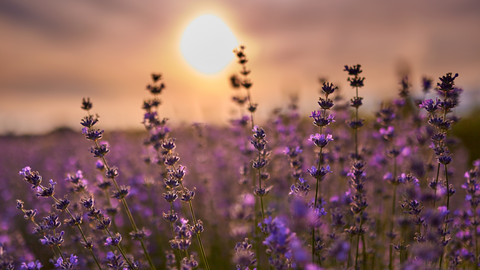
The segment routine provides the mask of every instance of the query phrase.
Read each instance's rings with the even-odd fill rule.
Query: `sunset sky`
[[[394,97],[398,92],[398,74],[409,72],[414,92],[419,93],[421,75],[426,75],[436,80],[447,72],[460,73],[456,83],[465,90],[461,106],[465,109],[480,105],[480,0],[410,0],[396,1],[374,0],[245,0],[202,1],[196,0],[169,1],[151,0],[133,1],[129,0],[33,1],[1,0],[0,8],[0,133],[43,133],[60,126],[68,126],[80,130],[79,122],[83,114],[79,106],[83,97],[90,97],[94,104],[94,111],[100,115],[100,126],[106,129],[141,128],[142,112],[140,108],[143,100],[149,96],[145,88],[152,72],[162,73],[166,87],[162,97],[161,114],[176,123],[205,122],[224,124],[232,117],[232,92],[228,77],[240,69],[234,60],[223,71],[213,75],[204,75],[189,65],[180,52],[180,42],[183,32],[194,19],[205,14],[215,15],[228,26],[240,44],[245,44],[253,83],[252,92],[253,100],[259,103],[259,117],[265,117],[274,107],[286,106],[290,94],[298,92],[304,116],[316,108],[319,90],[318,78],[322,76],[339,85],[346,96],[353,96],[354,92],[347,84],[343,65],[363,64],[366,87],[359,94],[365,98],[365,112],[374,110],[381,101]]]

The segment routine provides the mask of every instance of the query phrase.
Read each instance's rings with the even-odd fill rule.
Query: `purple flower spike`
[[[64,261],[62,257],[59,257],[54,265],[56,268],[63,269],[75,269],[75,265],[76,267],[78,264],[78,256],[76,256],[72,254],[68,259],[65,260]]]
[[[380,128],[379,133],[384,136],[384,138],[388,140],[392,140],[395,134],[394,131],[394,127],[389,125],[387,129],[383,128]]]
[[[439,78],[441,81],[441,83],[437,83],[437,85],[440,91],[449,91],[453,89],[455,77],[456,78],[458,77],[458,73],[457,73],[453,76],[452,77],[452,73],[447,73],[446,75]]]
[[[422,83],[423,89],[422,89],[424,93],[428,93],[432,87],[432,82],[434,81],[430,78],[424,77],[422,77]]]
[[[328,143],[328,142],[333,141],[333,138],[331,134],[327,134],[327,136],[324,135],[326,134],[318,134],[318,133],[314,135],[310,135],[310,137],[309,141],[311,141],[317,146],[321,148],[325,147]]]
[[[115,236],[106,238],[106,240],[105,245],[112,246],[118,246],[120,243],[122,239],[122,236],[118,233],[117,232]]]
[[[40,270],[43,266],[38,260],[37,261],[28,263],[28,264],[24,262],[21,265],[21,269],[32,270]]]
[[[23,168],[22,169],[19,173],[19,175],[21,175],[25,177],[29,176],[29,174],[30,176],[32,172],[30,167],[28,166],[27,166]]]
[[[362,74],[361,65],[359,64],[349,67],[348,65],[343,66],[345,67],[344,71],[347,71],[350,76],[358,76],[361,72]]]
[[[330,114],[328,116],[321,111],[312,111],[310,118],[313,118],[314,120],[313,124],[316,126],[323,127],[335,122],[334,117],[334,115]]]
[[[298,156],[301,152],[302,154],[302,150],[298,145],[296,148],[292,148],[286,147],[284,151],[283,152],[284,154],[289,156],[290,158],[294,158]]]
[[[307,170],[310,174],[313,177],[320,180],[324,178],[327,173],[332,173],[332,171],[330,171],[330,166],[328,165],[325,167],[327,168],[321,167],[319,171],[315,166],[312,166],[311,169],[307,169]]]
[[[330,94],[331,94],[337,89],[339,88],[335,86],[334,87],[333,83],[324,82],[322,88],[322,89],[327,96]]]
[[[32,188],[36,188],[40,185],[42,180],[42,176],[37,172],[36,171],[32,171],[30,167],[29,166],[25,167],[18,173],[23,176],[24,176],[24,181],[28,182],[28,183],[32,184]]]
[[[261,128],[257,126],[255,126],[252,130],[254,133],[254,135],[253,135],[255,139],[260,140],[260,139],[264,139],[266,135],[264,130]]]

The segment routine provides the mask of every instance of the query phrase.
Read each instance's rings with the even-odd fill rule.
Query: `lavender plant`
[[[479,183],[478,185],[476,181],[479,174],[480,161],[478,160],[474,162],[474,169],[466,172],[464,176],[466,178],[466,182],[461,186],[466,192],[466,200],[469,202],[472,209],[471,214],[467,211],[468,217],[468,226],[472,232],[471,233],[474,237],[474,248],[475,252],[474,253],[474,259],[475,269],[478,269],[479,264],[478,261],[479,252],[478,239],[478,230],[477,230],[479,223],[477,216],[477,208],[480,202],[477,194],[480,189]],[[473,217],[470,222],[470,216],[473,215]]]
[[[188,255],[187,248],[190,247],[192,234],[196,235],[198,242],[202,259],[205,265],[206,269],[210,269],[200,234],[204,231],[203,222],[195,217],[192,201],[195,196],[195,189],[189,190],[185,185],[183,180],[186,173],[186,167],[179,164],[180,156],[173,151],[176,147],[175,142],[175,138],[168,138],[167,135],[169,130],[166,126],[166,119],[160,121],[158,117],[158,107],[160,100],[156,97],[165,87],[161,79],[161,75],[152,74],[153,84],[146,87],[154,95],[153,99],[145,101],[143,107],[146,111],[143,123],[149,132],[150,138],[148,143],[153,145],[156,150],[158,162],[164,166],[166,170],[166,174],[162,173],[165,177],[164,181],[167,192],[162,194],[164,198],[170,205],[170,212],[163,214],[165,219],[170,222],[173,239],[169,241],[173,249],[178,249],[185,252],[185,257],[181,260],[182,267],[196,268],[198,264],[194,259]],[[189,225],[187,219],[181,219],[181,226],[173,226],[178,218],[173,206],[173,202],[179,197],[182,202],[187,203],[189,208],[193,224]],[[159,85],[156,85],[157,81]]]
[[[319,208],[318,203],[319,199],[321,201],[324,199],[318,198],[319,194],[319,186],[321,181],[323,181],[327,173],[331,173],[329,164],[325,167],[321,167],[323,158],[322,152],[324,147],[331,141],[333,141],[333,136],[330,134],[323,134],[323,128],[325,128],[335,121],[333,115],[326,112],[331,109],[333,105],[333,100],[329,98],[329,95],[333,93],[337,88],[331,83],[324,82],[322,88],[325,95],[325,98],[320,97],[318,103],[321,109],[318,111],[313,111],[310,117],[314,119],[313,124],[318,127],[319,133],[311,135],[309,141],[313,142],[319,149],[318,160],[317,166],[313,166],[308,171],[312,177],[316,179],[315,195],[312,210],[315,213],[320,216],[323,215],[324,210]],[[316,252],[321,265],[321,259],[320,250],[315,250],[318,245],[317,243],[320,239],[315,239],[315,231],[319,224],[315,224],[312,227],[312,240],[311,244],[312,256],[312,264],[314,262]]]
[[[100,158],[105,167],[106,177],[112,181],[116,189],[113,193],[113,197],[120,201],[121,201],[129,220],[134,230],[130,234],[134,240],[140,241],[144,253],[151,269],[156,269],[145,246],[144,240],[147,236],[145,231],[138,228],[125,198],[127,197],[130,192],[130,187],[126,186],[119,186],[116,179],[119,175],[118,168],[109,166],[105,157],[110,151],[107,144],[103,144],[99,141],[103,136],[104,130],[95,129],[94,126],[98,121],[98,116],[96,117],[90,114],[90,109],[92,108],[92,104],[89,99],[83,99],[82,105],[82,109],[86,111],[87,115],[82,119],[81,123],[83,127],[82,132],[85,136],[86,139],[92,141],[95,145],[89,150],[95,157]],[[121,247],[118,245],[121,240],[121,236],[118,232],[114,237],[107,238],[108,245],[118,246],[121,251]],[[134,266],[127,260],[128,264],[132,267]],[[122,251],[122,255],[126,258]]]
[[[308,116],[300,113],[298,97],[292,96],[288,105],[273,111],[264,124],[255,115],[257,105],[253,102],[245,49],[242,45],[235,53],[241,66],[240,74],[229,78],[236,93],[233,99],[237,112],[229,127],[199,124],[193,126],[170,125],[161,109],[160,95],[166,88],[161,74],[153,74],[147,89],[150,95],[143,103],[143,126],[147,132],[105,132],[97,128],[98,116],[91,114],[92,103],[84,98],[82,108],[88,112],[81,122],[87,142],[78,140],[79,133],[64,130],[40,137],[1,137],[0,147],[10,158],[0,157],[0,177],[7,183],[0,197],[0,269],[196,269],[235,269],[240,270],[269,269],[479,269],[479,248],[478,244],[480,188],[477,182],[480,162],[475,160],[472,170],[467,168],[465,149],[453,141],[452,125],[458,121],[454,110],[459,104],[461,89],[455,86],[456,75],[448,74],[442,77],[434,92],[440,95],[438,99],[425,99],[434,81],[424,77],[417,92],[407,77],[401,79],[400,98],[384,102],[371,118],[359,112],[364,100],[357,91],[364,86],[361,65],[346,67],[349,85],[356,90],[355,96],[348,102],[341,97],[338,87],[322,78],[319,107]],[[23,169],[20,173],[38,195],[28,196],[10,171],[16,166]],[[42,184],[42,176],[25,165],[44,168],[51,178],[67,180]],[[78,150],[87,147],[90,143],[90,154]],[[16,196],[16,210],[10,206]],[[461,185],[460,196],[453,196]],[[423,101],[413,101],[415,97],[423,97]],[[462,178],[457,172],[467,170]],[[91,153],[97,161],[91,163]]]
[[[55,187],[57,183],[50,179],[48,188],[41,184],[42,180],[42,176],[36,171],[27,166],[18,173],[23,176],[26,182],[32,185],[32,187],[36,192],[36,197],[51,198],[55,204],[53,205],[57,211],[64,211],[71,217],[65,222],[71,226],[76,226],[82,237],[83,241],[81,243],[84,248],[89,250],[98,268],[102,269],[98,260],[93,251],[93,244],[91,239],[86,237],[81,226],[81,218],[72,214],[68,207],[71,202],[67,199],[58,199],[55,195]],[[56,258],[57,264],[60,260],[60,266],[66,260],[60,247],[64,241],[63,235],[64,237],[65,232],[56,233],[56,229],[60,227],[59,217],[55,214],[52,214],[44,218],[44,224],[37,224],[34,219],[37,210],[29,210],[25,211],[23,208],[23,201],[17,201],[17,208],[21,210],[25,213],[25,217],[33,222],[36,226],[34,231],[35,233],[44,234],[44,238],[40,240],[41,244],[51,248],[55,257],[56,255],[54,249],[58,249],[58,257]],[[40,262],[26,265],[29,266],[40,268],[41,266]]]
[[[246,88],[247,96],[248,106],[247,108],[250,113],[250,120],[252,128],[253,129],[255,125],[254,122],[254,114],[257,108],[258,104],[253,103],[251,96],[250,89],[252,85],[251,81],[248,77],[251,71],[246,68],[246,64],[248,60],[245,53],[245,46],[241,45],[238,49],[233,50],[238,59],[238,63],[242,66],[240,73],[242,76],[241,80],[237,77],[231,77],[233,85],[238,85],[239,82],[242,85],[245,90]]]
[[[254,132],[254,139],[250,142],[258,152],[258,155],[252,163],[252,168],[258,171],[258,187],[257,184],[257,178],[255,173],[251,171],[252,182],[255,196],[260,199],[255,199],[254,214],[253,231],[256,249],[256,255],[260,256],[260,233],[257,226],[258,222],[257,211],[258,213],[258,201],[260,201],[261,215],[263,221],[266,217],[263,202],[263,198],[269,191],[272,187],[264,188],[263,189],[261,181],[269,178],[268,173],[261,174],[262,168],[267,165],[268,161],[266,158],[269,154],[265,149],[266,141],[264,140],[265,136],[264,130],[255,125],[254,117],[258,104],[253,103],[250,90],[252,83],[248,76],[251,71],[247,69],[246,64],[248,61],[245,51],[245,47],[243,45],[233,51],[236,54],[238,61],[242,68],[240,71],[241,78],[235,76],[231,77],[231,81],[234,88],[238,88],[240,84],[246,91],[246,101],[248,101],[247,108],[250,114],[251,131]],[[247,158],[252,158],[252,152],[248,150],[248,145],[246,141],[242,151]],[[242,115],[238,123],[239,124],[245,126],[247,125],[247,118]],[[245,103],[243,98],[233,98],[240,105]],[[258,264],[261,264],[261,259],[257,257]],[[249,170],[247,169],[242,173],[247,174]]]
[[[437,90],[440,95],[443,96],[443,101],[439,103],[439,107],[442,111],[443,115],[441,119],[434,116],[430,118],[429,123],[435,126],[440,131],[432,136],[432,141],[434,141],[434,149],[438,165],[436,181],[438,184],[438,172],[441,164],[444,164],[445,180],[444,186],[446,190],[446,210],[445,223],[443,231],[443,244],[445,247],[448,243],[448,230],[450,203],[450,198],[455,192],[453,185],[449,184],[448,166],[452,161],[451,155],[445,140],[448,131],[453,121],[451,119],[447,119],[447,115],[458,103],[458,97],[462,90],[454,87],[454,81],[458,74],[452,75],[452,73],[447,73],[446,75],[440,78],[441,82],[436,84],[438,88]],[[443,254],[440,258],[439,266],[442,270],[442,266]]]
[[[354,147],[355,152],[351,156],[353,163],[349,175],[351,178],[350,182],[352,187],[357,191],[352,198],[351,209],[354,214],[358,216],[358,226],[356,225],[348,230],[347,231],[351,236],[352,241],[353,236],[357,236],[357,245],[355,259],[355,269],[357,267],[360,244],[360,238],[362,235],[363,247],[366,244],[363,237],[366,231],[362,228],[364,221],[364,211],[368,204],[366,201],[364,179],[365,171],[364,173],[365,168],[363,158],[359,153],[358,131],[363,125],[364,120],[359,118],[358,110],[363,104],[362,102],[363,98],[358,96],[358,89],[364,86],[364,77],[358,76],[363,72],[361,69],[361,65],[358,64],[351,67],[345,66],[344,71],[347,71],[349,76],[354,76],[348,78],[351,87],[355,88],[356,96],[350,100],[350,106],[355,108],[355,118],[347,123],[354,132]]]

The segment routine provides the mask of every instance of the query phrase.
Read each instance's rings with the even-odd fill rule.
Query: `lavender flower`
[[[112,246],[118,246],[120,243],[122,239],[122,236],[118,233],[115,234],[115,235],[111,237],[107,237],[105,243],[105,245]]]
[[[328,95],[332,94],[334,91],[338,89],[338,87],[334,86],[333,83],[325,82],[323,82],[322,89],[322,90],[325,94],[327,97],[328,99]]]
[[[309,141],[313,142],[316,146],[321,148],[325,147],[328,143],[329,142],[334,140],[332,135],[330,134],[324,135],[326,134],[319,134],[317,133],[313,135],[310,135],[310,137]]]
[[[42,178],[40,174],[34,170],[33,172],[29,166],[25,167],[18,173],[23,176],[24,176],[24,180],[29,183],[32,184],[32,188],[37,188],[41,184]]]
[[[313,118],[314,120],[313,124],[316,126],[320,127],[324,127],[331,124],[331,123],[335,122],[334,117],[334,115],[330,114],[329,113],[328,117],[324,111],[312,111],[310,118]]]
[[[268,234],[268,235],[264,241],[263,244],[267,246],[267,253],[270,254],[269,259],[270,265],[277,269],[288,269],[291,265],[292,254],[291,243],[296,237],[295,233],[292,233],[282,220],[278,218],[273,219],[270,217],[265,219],[263,224],[259,224],[263,231]]]
[[[252,245],[248,242],[248,238],[244,238],[246,239],[242,242],[238,242],[235,247],[235,254],[234,259],[233,259],[236,264],[236,266],[237,270],[245,270],[255,266],[257,261],[255,254],[252,250]]]
[[[64,240],[63,235],[64,237],[64,231],[60,232],[62,233],[57,233],[53,235],[45,235],[43,239],[40,239],[40,243],[43,245],[52,247],[55,246],[61,246],[59,245],[63,244]]]
[[[21,265],[21,269],[30,270],[40,270],[43,266],[38,260],[34,262],[29,262],[28,264],[25,262],[24,261]]]
[[[125,265],[121,258],[121,255],[116,255],[116,254],[112,252],[108,252],[106,258],[107,266],[112,269],[117,270],[123,270]]]
[[[393,138],[395,134],[394,131],[394,127],[389,125],[387,129],[383,128],[380,128],[379,133],[387,140],[391,141]]]
[[[78,256],[71,254],[71,256],[65,260],[61,257],[58,258],[54,265],[56,268],[68,270],[73,269],[78,265]]]
[[[328,174],[326,173],[332,173],[332,172],[329,165],[325,166],[327,167],[322,167],[319,169],[318,169],[314,166],[311,167],[311,169],[307,169],[310,175],[316,179],[321,180]]]
[[[432,87],[432,84],[433,80],[427,77],[422,77],[422,89],[425,94],[429,92]]]

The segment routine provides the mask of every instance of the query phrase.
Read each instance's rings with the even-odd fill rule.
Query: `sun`
[[[203,15],[192,21],[185,30],[182,36],[180,45],[182,54],[187,62],[194,68],[204,74],[214,74],[219,72],[225,68],[234,58],[233,49],[238,46],[238,42],[234,35],[227,25],[219,18],[213,15]]]

